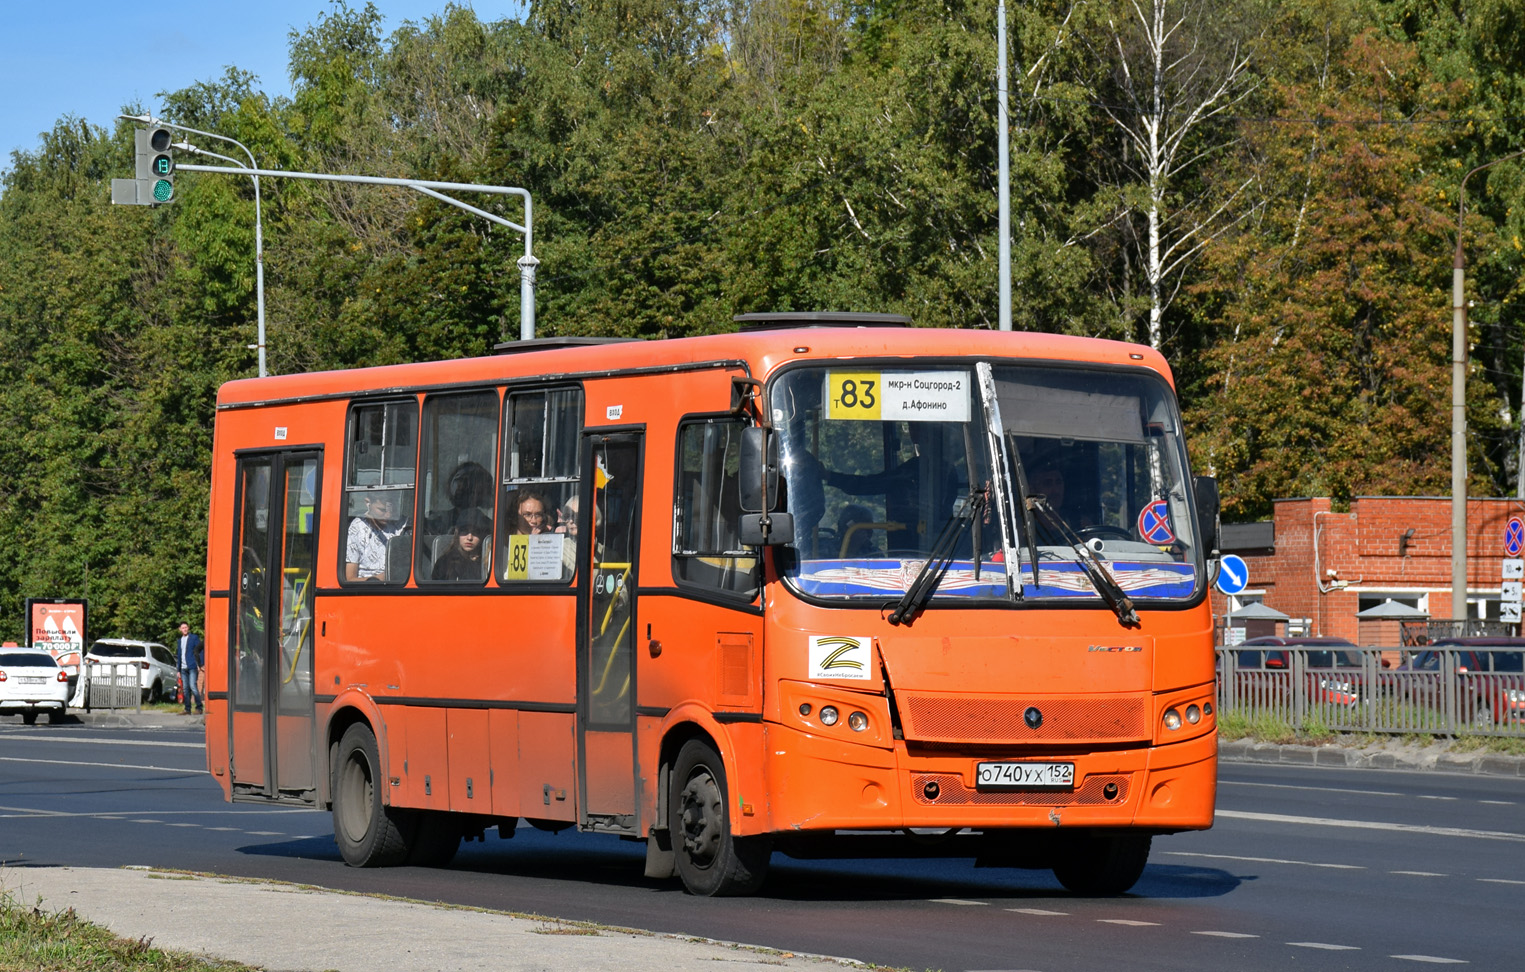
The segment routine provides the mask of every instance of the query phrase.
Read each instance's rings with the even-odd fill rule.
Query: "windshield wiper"
[[[971,490],[969,498],[960,500],[935,542],[927,560],[888,618],[892,625],[907,623],[931,596],[952,562],[958,542],[976,518],[982,516],[988,502],[985,490]]]
[[[1140,622],[1132,602],[1108,569],[1096,554],[1073,530],[1065,519],[1049,503],[1045,495],[1031,495],[1026,501],[1029,508],[1041,517],[1047,526],[1065,539],[1077,553],[1081,565],[1098,593],[1117,616],[1120,623],[1125,626],[1139,626]],[[1034,564],[1035,587],[1037,574],[1036,558]]]

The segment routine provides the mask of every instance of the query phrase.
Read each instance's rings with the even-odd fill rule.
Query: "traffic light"
[[[112,179],[112,200],[113,204],[156,205],[171,201],[174,193],[173,175],[175,167],[171,147],[173,137],[169,128],[155,125],[145,129],[135,129],[136,168],[134,180]]]
[[[173,196],[173,181],[174,163],[170,148],[173,139],[169,129],[161,126],[153,126],[139,133],[142,139],[138,145],[138,180],[148,179],[148,195],[153,203],[167,203]]]

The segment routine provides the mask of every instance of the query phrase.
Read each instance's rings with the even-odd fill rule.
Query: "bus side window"
[[[740,510],[738,482],[740,439],[744,424],[729,416],[683,423],[678,434],[679,466],[675,493],[673,567],[674,579],[682,586],[701,587],[751,599],[758,590],[759,553],[740,544],[738,529]]]
[[[481,584],[490,573],[494,504],[494,475],[498,418],[498,397],[494,391],[429,395],[424,401],[416,579],[419,584],[443,582]]]
[[[341,583],[358,582],[404,585],[410,572],[411,541],[397,542],[399,537],[411,537],[415,487],[418,405],[414,399],[356,406],[351,412],[344,486],[340,576]]]
[[[582,426],[583,394],[579,386],[507,392],[503,418],[503,466],[498,507],[496,550],[493,575],[501,585],[510,586],[520,582],[569,581],[575,573],[577,548],[577,492],[581,473],[578,456]]]

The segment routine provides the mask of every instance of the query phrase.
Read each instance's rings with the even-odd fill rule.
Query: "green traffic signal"
[[[173,192],[173,186],[172,182],[166,179],[156,179],[153,184],[152,193],[155,201],[161,203],[167,202],[172,198]]]

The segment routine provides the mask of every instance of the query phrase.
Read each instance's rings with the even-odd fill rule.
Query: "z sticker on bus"
[[[872,639],[868,637],[824,636],[811,636],[809,640],[809,678],[867,680],[872,677]]]

